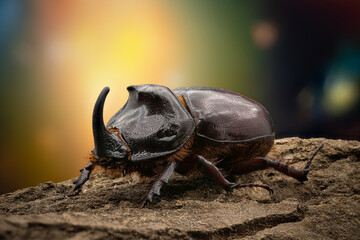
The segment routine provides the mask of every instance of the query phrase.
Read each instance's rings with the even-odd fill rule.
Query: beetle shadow
[[[166,185],[161,189],[161,194],[159,198],[164,200],[171,201],[182,199],[183,200],[198,200],[208,202],[213,201],[218,198],[220,194],[224,192],[222,188],[213,182],[213,181],[210,177],[206,176],[187,177],[181,176],[174,176],[174,178]]]
[[[183,200],[189,199],[190,200],[196,200],[208,202],[213,201],[218,198],[220,194],[225,193],[223,189],[215,184],[211,178],[206,176],[200,176],[188,177],[175,174],[173,178],[169,182],[163,186],[160,192],[160,196],[154,195],[152,206],[163,200],[173,202],[180,199]],[[128,183],[112,183],[111,186],[106,186],[101,190],[99,189],[93,193],[92,202],[98,202],[98,206],[109,204],[113,206],[126,205],[130,207],[138,208],[143,202],[153,182],[145,183],[139,183],[141,182],[129,185]],[[85,193],[82,195],[91,194],[89,193]]]
[[[152,184],[152,181],[142,182],[144,181],[136,182],[122,181],[117,181],[116,178],[111,179],[106,177],[97,179],[96,176],[93,181],[89,181],[84,187],[84,191],[72,199],[82,203],[82,209],[100,209],[105,206],[110,209],[115,209],[120,207],[135,208],[139,208],[142,204]],[[178,200],[197,200],[203,202],[211,202],[217,199],[220,201],[239,202],[249,197],[246,191],[252,191],[251,189],[247,189],[240,194],[236,193],[226,193],[224,189],[213,181],[209,176],[201,174],[196,174],[189,176],[183,176],[176,173],[170,180],[169,183],[164,185],[160,192],[160,196],[154,195],[153,202],[149,207],[159,207],[164,204],[158,205],[160,201],[174,203]],[[249,182],[252,178],[250,173],[247,177],[241,177],[241,179],[237,176],[227,178],[231,181],[244,181]]]

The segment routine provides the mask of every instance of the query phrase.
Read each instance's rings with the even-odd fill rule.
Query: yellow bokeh
[[[324,99],[324,108],[330,115],[335,116],[340,116],[347,113],[348,111],[352,109],[359,99],[360,97],[357,86],[356,82],[349,79],[345,76],[336,76],[336,81],[328,84],[326,93]]]

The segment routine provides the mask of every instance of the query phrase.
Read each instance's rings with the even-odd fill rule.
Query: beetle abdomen
[[[269,137],[274,135],[274,127],[270,116],[266,109],[260,104],[249,98],[240,94],[228,90],[213,88],[193,87],[191,88],[181,88],[173,90],[173,92],[184,99],[188,109],[194,119],[196,126],[197,135],[219,142],[239,142],[248,141],[259,138]]]

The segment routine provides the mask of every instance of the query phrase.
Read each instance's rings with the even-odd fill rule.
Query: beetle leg
[[[81,174],[81,175],[72,183],[76,185],[75,186],[73,190],[73,193],[66,195],[69,196],[74,196],[78,195],[81,191],[82,187],[87,180],[88,180],[91,173],[94,167],[93,163],[89,162],[84,168],[80,170]]]
[[[176,162],[170,162],[168,165],[155,181],[152,185],[148,192],[144,201],[141,208],[143,208],[150,202],[152,202],[153,194],[160,195],[160,191],[163,185],[168,182],[170,178],[173,174],[176,166]]]
[[[220,171],[213,163],[206,159],[202,156],[198,155],[197,157],[197,161],[200,165],[204,167],[204,168],[216,182],[222,186],[227,192],[232,191],[231,185],[232,186],[234,185],[234,183],[230,182],[224,177]]]
[[[316,149],[312,155],[307,162],[307,163],[304,169],[300,170],[294,168],[285,163],[265,158],[261,157],[254,158],[254,159],[250,161],[263,161],[263,165],[265,165],[265,168],[270,167],[271,167],[280,172],[296,179],[301,182],[307,181],[307,174],[308,174],[310,170],[309,168],[313,159],[318,152],[320,151],[324,144],[320,144]]]
[[[263,169],[265,169],[271,167],[280,172],[291,177],[292,177],[301,182],[307,181],[307,179],[306,175],[308,174],[309,170],[310,169],[307,169],[299,170],[292,167],[285,163],[278,161],[262,157],[257,157],[245,162],[244,163],[250,163],[255,162],[263,166],[258,168],[258,170]]]
[[[271,193],[273,193],[273,190],[267,185],[263,184],[259,184],[247,183],[237,184],[230,182],[223,176],[221,172],[214,164],[203,157],[199,155],[197,159],[199,164],[205,168],[205,169],[215,181],[219,184],[228,192],[232,191],[234,188],[247,187],[260,187],[264,188],[270,192]]]
[[[323,143],[319,145],[315,150],[312,155],[307,162],[306,167],[305,165],[304,171],[305,169],[309,169],[309,168],[313,159],[319,151],[323,148],[324,144]]]

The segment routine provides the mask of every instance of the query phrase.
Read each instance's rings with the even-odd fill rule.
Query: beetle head
[[[93,112],[93,132],[95,147],[93,151],[94,157],[93,162],[106,168],[118,168],[125,164],[128,158],[129,152],[128,148],[122,140],[120,135],[115,132],[109,131],[105,127],[103,119],[103,113],[104,103],[107,95],[110,90],[109,87],[105,87],[100,94],[95,104]]]

